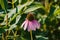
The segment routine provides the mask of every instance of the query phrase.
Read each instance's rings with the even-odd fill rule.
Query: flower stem
[[[33,40],[32,34],[32,30],[31,32],[30,30],[31,40]]]

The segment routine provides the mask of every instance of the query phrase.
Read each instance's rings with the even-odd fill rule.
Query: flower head
[[[40,28],[40,23],[38,23],[37,19],[36,21],[33,14],[29,13],[26,18],[26,19],[21,26],[22,27],[23,27],[25,31],[27,28],[28,31],[32,30],[36,31],[35,30]]]

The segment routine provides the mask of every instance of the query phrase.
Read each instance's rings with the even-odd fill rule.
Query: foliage
[[[42,0],[40,1],[40,0],[15,0],[13,1],[13,0],[0,0],[0,10],[2,10],[2,11],[0,11],[0,34],[2,35],[3,32],[6,35],[7,32],[9,33],[7,34],[9,38],[10,36],[13,37],[11,36],[13,34],[13,36],[14,36],[15,33],[16,33],[17,30],[17,34],[16,35],[17,37],[16,38],[17,40],[30,40],[30,35],[29,35],[29,32],[27,32],[27,30],[25,31],[21,28],[21,25],[23,22],[25,20],[26,16],[28,14],[28,12],[31,12],[34,13],[36,20],[38,20],[39,23],[41,24],[41,28],[39,30],[33,31],[33,38],[34,38],[34,40],[59,40],[60,36],[59,36],[60,34],[57,34],[60,33],[60,29],[59,28],[60,28],[60,5],[59,5],[60,3],[59,3],[60,1],[58,2],[58,1],[56,1],[56,0],[52,1],[50,0],[47,1],[48,2],[48,5],[47,4],[45,5],[44,1],[43,1]],[[47,5],[47,10],[45,6]],[[9,6],[11,6],[11,8],[9,9]],[[8,5],[8,4],[10,4]],[[6,24],[8,24],[6,25]],[[11,35],[9,36],[9,35]],[[56,36],[58,36],[56,37]],[[8,16],[7,16],[8,15]],[[13,38],[14,38],[14,37]],[[11,38],[10,39],[11,39]]]

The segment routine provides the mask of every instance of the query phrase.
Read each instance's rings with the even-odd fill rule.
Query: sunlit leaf
[[[13,4],[18,0],[12,0],[12,4]]]
[[[6,15],[1,13],[0,16],[0,17],[4,17]]]
[[[21,11],[23,7],[30,5],[34,0],[30,0],[32,1],[26,2],[26,3],[22,5],[18,5],[17,8],[18,8],[18,12],[20,15],[20,11]],[[8,14],[8,18],[10,18],[13,14],[14,16],[16,12],[16,8],[12,9],[11,10]],[[16,16],[12,17],[11,21],[15,18],[17,18],[15,17],[19,14],[16,14]],[[5,21],[6,19],[6,15],[4,19]],[[9,23],[11,23],[10,21]]]
[[[55,9],[54,13],[55,17],[57,15],[60,15],[60,8],[56,10]]]
[[[32,6],[31,6],[27,9],[26,9],[24,13],[27,13],[35,10],[41,8],[45,8],[40,4],[41,5],[37,4]]]
[[[21,17],[18,22],[17,24],[20,28],[21,23],[22,24],[26,17],[26,14],[22,14]]]
[[[19,14],[16,18],[16,21],[15,23],[16,25],[19,21],[21,17]]]
[[[4,21],[0,24],[2,25],[6,25],[6,22]]]
[[[37,40],[48,40],[48,37],[45,37],[41,35],[38,35],[36,36]]]
[[[26,2],[26,3],[22,5],[18,5],[17,7],[18,9],[18,13],[20,13],[21,9],[26,6],[30,5],[34,0],[30,0],[32,1]],[[11,10],[8,14],[8,18],[10,18],[12,15],[16,13],[16,8],[12,9]],[[5,18],[6,18],[6,17],[5,16]]]
[[[57,2],[57,0],[54,0],[54,2]]]
[[[59,18],[60,20],[60,14],[55,17],[58,18]]]
[[[16,24],[12,24],[9,29],[10,30],[11,30],[17,27],[17,25]]]
[[[22,0],[17,0],[19,1],[19,5],[22,1]]]

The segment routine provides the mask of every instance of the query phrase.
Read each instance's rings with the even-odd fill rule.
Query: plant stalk
[[[8,26],[8,14],[6,14],[6,26]]]
[[[12,0],[12,8],[14,8],[14,4],[13,1],[15,0]]]
[[[43,25],[44,32],[46,32],[46,24]]]
[[[4,34],[2,32],[2,40],[4,40]]]
[[[6,33],[6,40],[8,40],[7,36],[8,36],[7,32],[8,33],[7,31]]]
[[[16,30],[14,34],[14,39],[12,40],[16,40],[16,36],[17,32]]]
[[[45,6],[46,12],[49,12],[49,4],[48,0],[45,0]]]
[[[32,31],[32,29],[30,32],[31,40],[33,40]]]

